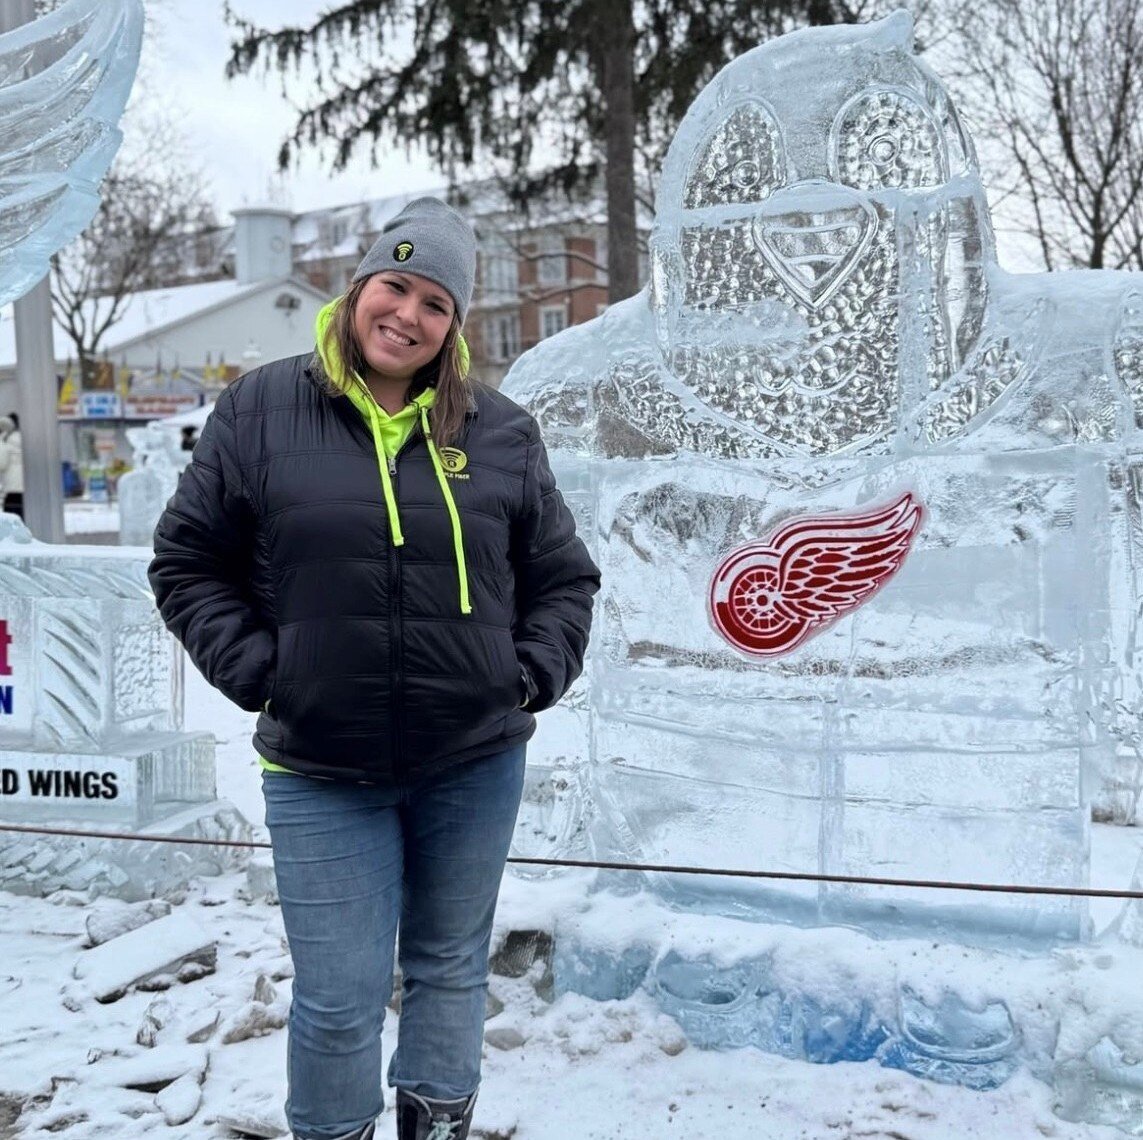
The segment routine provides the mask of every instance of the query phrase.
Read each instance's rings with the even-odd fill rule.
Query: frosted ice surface
[[[573,746],[582,828],[600,858],[796,872],[1066,886],[1087,884],[1090,800],[1102,797],[1121,816],[1132,810],[1143,701],[1137,648],[1143,533],[1140,427],[1143,423],[1143,293],[1134,274],[1104,272],[1011,276],[999,270],[974,149],[939,78],[913,55],[911,21],[902,13],[868,26],[804,30],[763,45],[727,65],[690,107],[664,162],[651,237],[651,282],[645,291],[524,354],[502,387],[534,412],[546,436],[559,482],[604,573],[586,678],[590,711]],[[875,930],[938,929],[966,938],[1016,937],[1035,943],[1085,935],[1085,904],[1066,898],[648,876],[647,885],[678,905],[804,922],[857,921]]]
[[[155,609],[146,576],[146,560],[108,549],[85,551],[36,543],[0,547],[0,621],[5,631],[7,677],[0,678],[10,695],[0,719],[0,746],[30,746],[38,749],[99,751],[128,734],[177,731],[181,726],[182,662]]]
[[[49,14],[0,36],[0,260],[0,305],[19,297],[48,272],[49,258],[85,228],[99,206],[98,187],[122,139],[117,125],[135,76],[142,37],[143,11],[141,0],[68,0]]]

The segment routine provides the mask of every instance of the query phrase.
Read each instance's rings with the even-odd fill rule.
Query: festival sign
[[[201,406],[203,396],[198,392],[178,394],[172,393],[132,393],[123,399],[123,418],[148,420],[159,419],[191,411]]]

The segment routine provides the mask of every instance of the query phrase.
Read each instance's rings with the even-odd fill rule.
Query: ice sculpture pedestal
[[[61,547],[33,542],[17,521],[7,516],[0,538],[0,823],[90,831],[139,832],[221,840],[250,838],[250,827],[235,810],[216,799],[213,737],[208,733],[186,733],[182,727],[183,681],[181,652],[160,621],[146,579],[147,551],[135,549]],[[176,889],[195,875],[217,871],[246,857],[222,848],[0,833],[0,888],[42,895],[63,888],[138,898]]]
[[[1062,946],[1050,955],[1035,955],[1010,947],[967,947],[925,938],[880,938],[852,928],[757,922],[674,910],[644,891],[623,894],[601,889],[553,920],[549,938],[552,995],[574,993],[602,1001],[623,1001],[641,991],[678,1024],[691,1045],[708,1050],[747,1047],[817,1064],[870,1061],[929,1080],[983,1090],[1000,1087],[1020,1069],[1055,1087],[1060,1111],[1066,1118],[1124,1125],[1143,1102],[1143,1069],[1131,1052],[1143,1020],[1143,998],[1134,979],[1143,968],[1143,949],[1110,934],[1098,944]],[[527,888],[517,882],[512,893],[519,914],[543,913],[549,884],[537,884],[530,906],[521,905]]]

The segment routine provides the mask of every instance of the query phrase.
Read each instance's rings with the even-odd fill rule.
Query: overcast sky
[[[223,20],[223,0],[144,0],[149,14],[139,78],[132,98],[136,102],[165,102],[170,118],[181,126],[188,160],[208,174],[213,200],[223,223],[235,207],[273,200],[296,211],[356,202],[390,194],[442,187],[445,180],[419,151],[407,157],[403,150],[384,143],[378,150],[378,167],[374,170],[365,156],[356,158],[345,173],[333,176],[315,152],[308,155],[281,180],[277,174],[276,153],[297,118],[277,74],[227,80],[224,73],[231,32]],[[238,14],[266,28],[310,23],[331,4],[331,0],[231,0]],[[1002,233],[998,235],[1002,263],[1009,269],[1026,270],[1037,264],[1026,238]],[[289,93],[299,101],[304,91],[292,82]]]
[[[209,173],[214,201],[224,221],[232,208],[265,200],[276,169],[277,152],[296,117],[276,75],[226,80],[224,70],[229,53],[230,29],[223,23],[221,0],[146,0],[149,16],[140,81],[132,98],[164,99],[183,131],[189,159]],[[442,185],[444,180],[421,154],[408,159],[400,150],[380,149],[378,169],[372,169],[366,158],[358,159],[345,174],[332,176],[315,155],[308,157],[284,181],[285,204],[298,211]],[[231,0],[237,13],[268,28],[310,21],[329,5],[327,0]]]

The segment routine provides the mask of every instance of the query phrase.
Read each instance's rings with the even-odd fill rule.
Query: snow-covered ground
[[[84,949],[93,912],[106,925],[123,921],[126,905],[64,893],[44,901],[0,894],[0,1140],[164,1137],[183,1140],[281,1134],[285,1063],[284,1017],[292,975],[277,907],[250,889],[245,874],[198,881],[159,923],[190,957],[117,1000],[101,1003],[91,995],[155,957],[155,938],[123,936],[110,955]],[[872,1063],[811,1065],[748,1049],[715,1053],[694,1048],[642,990],[626,1001],[596,1002],[569,993],[553,1001],[537,992],[542,962],[520,977],[493,976],[483,1087],[473,1136],[479,1140],[650,1140],[672,1135],[690,1140],[843,1140],[861,1137],[925,1140],[1122,1137],[1113,1129],[1064,1122],[1051,1113],[1052,1090],[1023,1072],[988,1094],[926,1082]],[[667,913],[650,904],[587,895],[584,872],[544,879],[506,878],[498,920],[498,937],[510,929],[570,929],[578,922],[729,951],[751,938],[784,969],[811,972],[815,964],[806,932]],[[1073,1033],[1084,1028],[1083,993],[1090,988],[1093,1009],[1110,1006],[1097,987],[1137,986],[1139,951],[1115,946],[1074,948],[1025,969],[988,953],[919,943],[879,943],[839,930],[851,976],[835,984],[881,986],[892,971],[909,969],[917,980],[940,975],[956,959],[971,958],[980,977],[1008,969],[1014,1001],[1071,1001]],[[219,791],[261,828],[260,783],[249,745],[253,719],[214,693],[187,665],[187,727],[217,734]],[[1140,852],[1141,830],[1097,827],[1092,879],[1096,885],[1127,887]],[[1121,908],[1114,901],[1093,907],[1097,929],[1105,928]],[[214,972],[191,953],[197,944],[217,946]],[[395,1016],[385,1030],[386,1054],[394,1046]],[[377,1134],[393,1135],[391,1109]],[[672,929],[649,929],[664,920]]]

